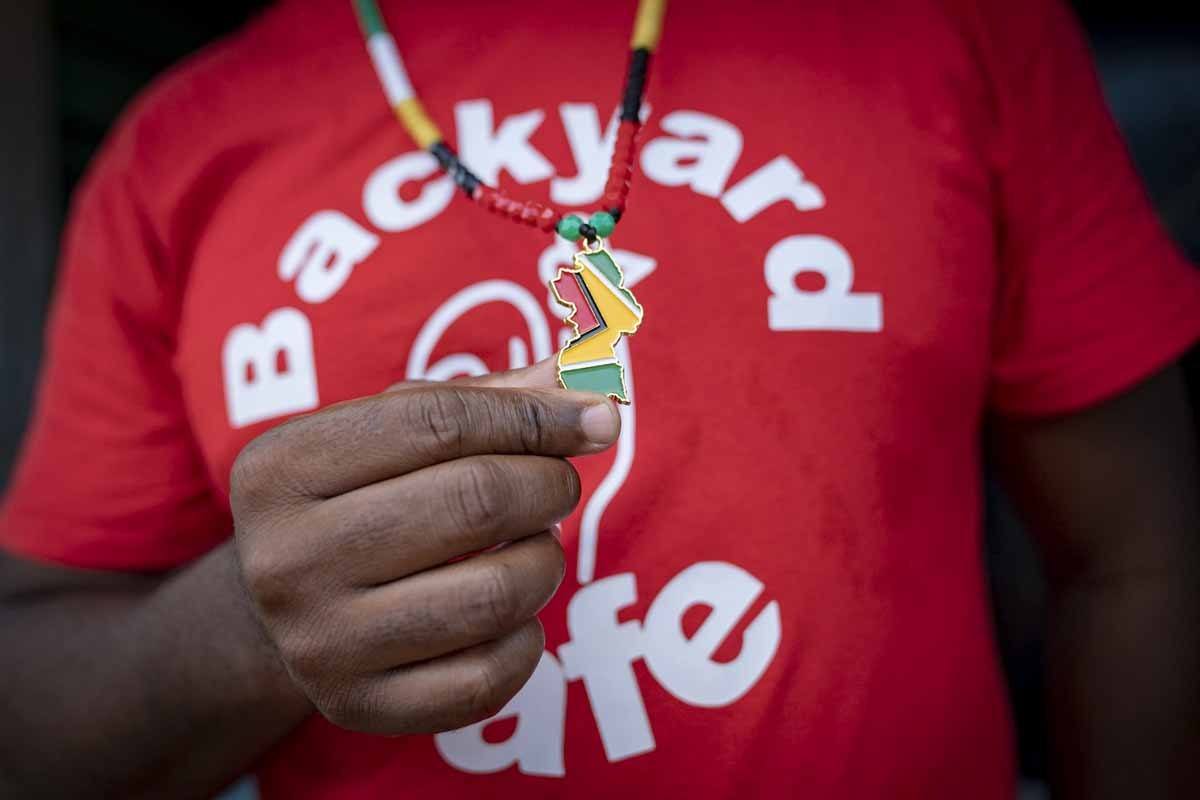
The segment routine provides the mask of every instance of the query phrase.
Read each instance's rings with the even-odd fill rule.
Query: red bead
[[[606,185],[604,189],[605,193],[627,193],[631,182],[628,177],[611,179]]]
[[[540,203],[527,201],[523,206],[520,217],[520,221],[530,226],[536,226],[539,218],[545,207]]]
[[[632,178],[637,136],[641,129],[640,122],[622,121],[618,128],[611,165],[602,196],[602,208],[618,216],[625,211]],[[540,202],[515,200],[495,188],[480,185],[472,192],[472,199],[480,206],[492,212],[547,232],[555,231],[563,216],[562,212]]]
[[[562,216],[559,212],[552,208],[547,208],[543,209],[537,220],[537,225],[540,230],[549,232],[554,230]]]
[[[492,187],[480,186],[473,195],[475,202],[484,208],[490,210],[494,201],[496,193]]]

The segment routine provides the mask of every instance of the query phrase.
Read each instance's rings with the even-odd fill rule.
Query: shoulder
[[[161,74],[129,104],[109,134],[95,168],[127,168],[153,183],[172,182],[172,176],[248,141],[270,141],[298,125],[320,119],[323,111],[319,103],[310,101],[314,84],[338,79],[330,67],[361,49],[350,4],[319,0],[286,0],[275,4],[235,32],[212,43]]]
[[[358,66],[369,72],[351,5],[333,0],[281,0],[236,31],[188,57],[159,76],[130,103],[107,136],[72,201],[72,218],[110,227],[115,216],[127,217],[166,262],[180,266],[190,263],[196,243],[227,193],[243,176],[271,158],[286,143],[328,124],[338,116],[337,103],[344,103],[346,70]]]

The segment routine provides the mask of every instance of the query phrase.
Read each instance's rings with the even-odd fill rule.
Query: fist
[[[620,421],[614,406],[601,396],[553,389],[553,363],[544,362],[524,370],[463,382],[401,384],[382,394],[343,403],[288,422],[253,440],[235,460],[230,488],[238,555],[246,587],[293,680],[322,714],[343,728],[390,735],[455,729],[494,715],[532,675],[544,647],[543,632],[535,616],[557,590],[565,567],[555,527],[579,502],[579,477],[565,457],[600,452],[617,439]]]

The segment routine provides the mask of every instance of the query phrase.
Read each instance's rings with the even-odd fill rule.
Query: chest
[[[611,244],[647,317],[631,349],[643,426],[677,446],[697,431],[677,410],[694,407],[722,425],[715,435],[784,451],[801,440],[833,447],[832,432],[859,431],[865,437],[917,420],[965,436],[977,418],[985,387],[995,244],[988,172],[981,152],[986,114],[964,58],[949,43],[938,65],[909,68],[897,38],[847,30],[837,12],[825,11],[804,35],[775,32],[766,13],[752,23],[738,17],[683,30],[655,65],[629,210]],[[330,109],[319,125],[306,120],[231,169],[194,248],[180,332],[179,368],[202,447],[218,486],[245,441],[289,416],[414,378],[437,379],[528,364],[557,350],[568,330],[545,285],[570,258],[570,245],[479,211],[391,121],[364,54],[350,48],[343,68],[312,83],[310,101]],[[594,99],[614,94],[623,68],[622,36],[572,27],[552,31],[555,49],[533,47],[527,33],[488,40],[454,28],[401,45],[431,112],[478,175],[512,193],[587,214],[600,202],[614,134],[613,106]],[[463,54],[462,70],[438,63],[448,53]]]

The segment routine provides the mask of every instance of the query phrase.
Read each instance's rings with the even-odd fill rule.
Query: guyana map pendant
[[[624,273],[598,239],[594,246],[586,246],[574,255],[572,268],[561,268],[549,286],[557,302],[571,310],[567,318],[576,333],[557,354],[558,382],[565,389],[602,393],[621,403],[629,404],[623,364],[617,358],[616,345],[621,336],[635,333],[642,320],[644,310],[624,284]]]

